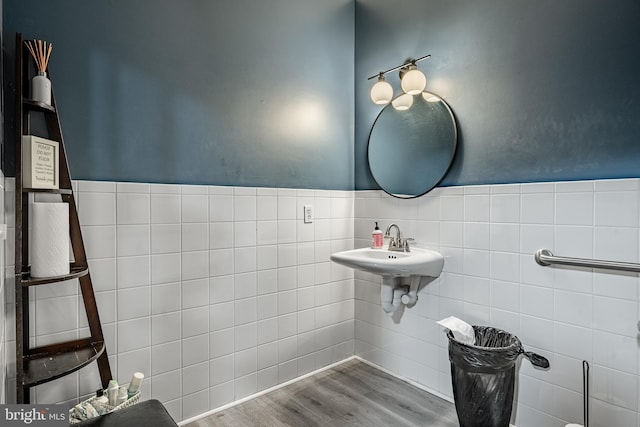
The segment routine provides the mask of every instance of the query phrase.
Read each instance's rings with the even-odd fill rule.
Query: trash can
[[[534,366],[549,368],[549,361],[542,356],[529,352],[525,352],[519,339],[510,333],[491,327],[473,326],[476,341],[474,345],[468,345],[455,340],[450,330],[447,334],[449,341],[449,357],[451,364],[451,370],[454,400],[460,427],[508,427],[512,410],[515,380],[515,365],[520,355],[524,354]]]

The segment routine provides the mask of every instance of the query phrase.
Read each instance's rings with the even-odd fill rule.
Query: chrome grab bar
[[[549,266],[554,264],[605,269],[625,271],[636,272],[640,272],[640,264],[636,263],[622,262],[595,259],[575,258],[556,256],[550,251],[546,249],[540,249],[535,254],[535,259],[538,264],[544,266]]]

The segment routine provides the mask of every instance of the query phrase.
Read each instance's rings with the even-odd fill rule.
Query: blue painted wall
[[[81,179],[340,189],[377,188],[368,168],[366,156],[367,137],[380,108],[369,102],[367,76],[428,52],[434,56],[420,65],[428,77],[428,89],[440,94],[451,106],[459,121],[460,143],[455,163],[442,184],[449,185],[628,177],[640,177],[640,57],[640,4],[635,0],[574,0],[532,2],[523,0],[446,1],[404,0],[271,0],[267,1],[145,0],[12,0],[4,2],[5,29],[55,42],[51,66],[73,177]],[[388,76],[397,88],[397,75]]]
[[[4,3],[5,30],[22,32],[26,38],[43,38],[54,43],[50,67],[72,174],[75,179],[339,189],[353,189],[354,164],[353,147],[354,4],[352,0],[216,0],[91,0],[9,0]]]
[[[459,122],[460,142],[456,160],[441,185],[452,185],[636,177],[640,177],[640,5],[637,0],[573,0],[551,1],[507,0],[462,1],[388,0],[356,0],[355,135],[355,189],[378,188],[368,169],[366,151],[370,128],[381,108],[370,103],[368,76],[402,63],[407,59],[432,54],[432,58],[419,64],[428,77],[427,89],[441,95],[451,106]],[[394,87],[399,88],[396,73],[388,77]]]

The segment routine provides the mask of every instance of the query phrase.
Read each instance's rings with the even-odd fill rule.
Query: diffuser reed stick
[[[34,39],[33,41],[25,41],[25,43],[36,64],[36,66],[39,72],[44,73],[46,72],[52,49],[52,44],[42,40],[38,40]]]

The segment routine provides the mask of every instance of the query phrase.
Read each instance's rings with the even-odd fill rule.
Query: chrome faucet
[[[395,251],[404,251],[404,246],[402,236],[400,229],[398,225],[392,222],[387,228],[384,235],[386,237],[390,237],[390,241],[389,243],[388,250]],[[396,236],[391,238],[391,229],[395,227],[396,231]]]
[[[386,237],[390,237],[390,241],[389,243],[388,250],[393,251],[410,252],[409,241],[416,241],[412,238],[407,238],[403,239],[400,229],[398,225],[392,222],[387,228],[384,235]],[[394,226],[396,230],[396,234],[395,238],[390,235],[391,230]]]
[[[391,250],[398,250],[396,249],[400,246],[401,238],[402,240],[401,233],[401,232],[398,225],[394,223],[391,223],[387,228],[384,235],[386,237],[390,237],[390,234],[391,228],[395,227],[396,229],[396,234],[395,241],[393,237],[391,237],[391,238],[388,249]]]

